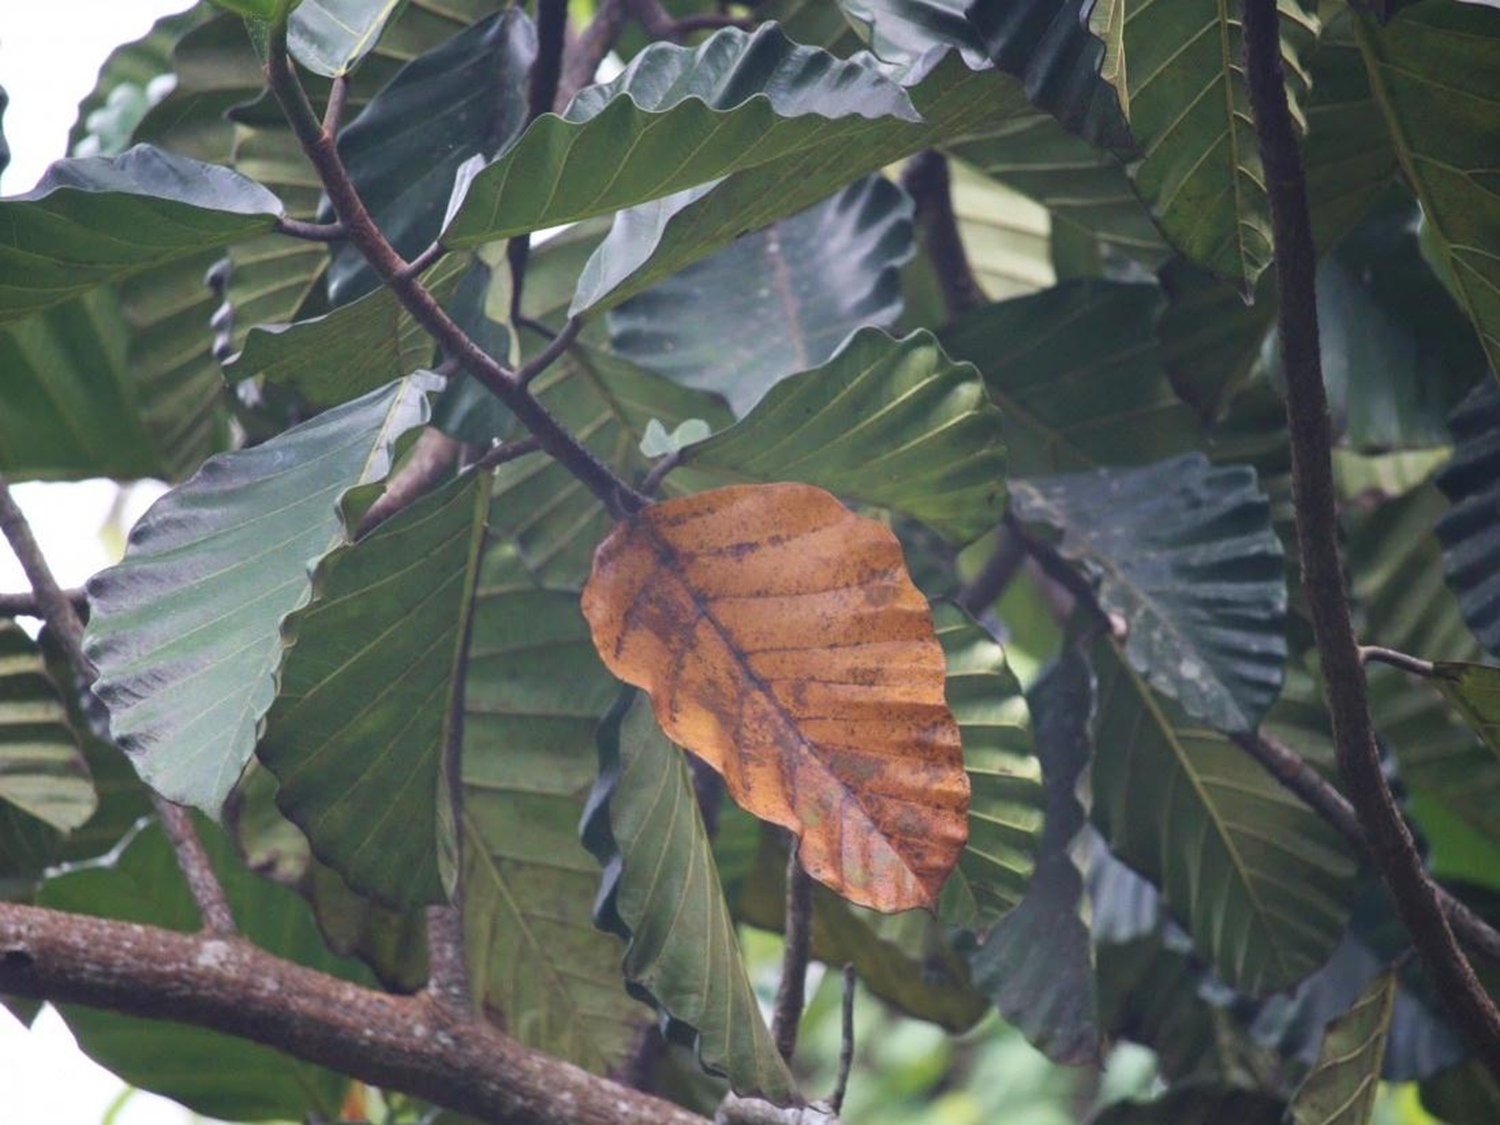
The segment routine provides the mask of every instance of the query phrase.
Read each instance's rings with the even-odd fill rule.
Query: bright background
[[[13,161],[0,177],[0,194],[16,194],[30,189],[50,162],[63,156],[78,102],[92,89],[98,69],[115,45],[140,37],[158,17],[190,6],[189,0],[6,0],[0,7],[0,83],[11,97],[3,122]],[[118,1078],[89,1061],[78,1049],[60,1016],[47,1008],[29,1032],[0,1009],[0,1121],[17,1125],[97,1125],[172,1125],[200,1120],[176,1104],[141,1092],[127,1093]],[[124,493],[108,480],[68,484],[26,484],[13,489],[60,581],[71,587],[114,560],[124,532],[162,488],[142,483]],[[16,559],[0,541],[0,591],[24,590],[27,585]]]

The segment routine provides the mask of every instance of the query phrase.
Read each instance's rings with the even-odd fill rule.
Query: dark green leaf
[[[408,259],[424,250],[440,232],[458,170],[471,157],[493,158],[516,137],[527,119],[526,81],[536,50],[535,32],[523,8],[510,7],[479,22],[404,66],[339,136],[339,150],[352,181],[383,234]],[[377,289],[381,283],[357,246],[347,243],[333,248],[328,281],[331,302],[339,305]],[[536,174],[533,165],[523,165],[528,181]],[[321,219],[334,218],[325,202]]]
[[[239,1121],[303,1119],[308,1113],[335,1120],[349,1079],[240,1038],[164,1020],[145,1020],[96,1009],[65,1005],[60,1010],[84,1052],[133,1086],[168,1096],[205,1115]],[[199,928],[197,911],[166,836],[154,824],[143,831],[110,866],[82,869],[46,881],[38,897],[40,906],[190,932]],[[324,945],[308,908],[292,890],[255,876],[238,863],[224,834],[200,819],[198,829],[243,937],[268,952],[366,986],[374,982],[358,963],[333,956]]]
[[[958,48],[895,68],[925,126],[917,126],[894,113],[865,124],[862,130],[826,140],[732,174],[717,184],[700,186],[623,211],[584,272],[570,310],[576,313],[612,306],[752,230],[810,206],[844,184],[924,148],[933,147],[949,139],[987,131],[1026,105],[1021,84],[987,64],[967,62]]]
[[[1063,533],[1058,550],[1095,578],[1101,606],[1127,627],[1124,652],[1133,669],[1164,694],[1180,701],[1188,713],[1225,732],[1253,731],[1279,693],[1287,652],[1284,634],[1287,598],[1281,546],[1271,526],[1269,506],[1248,467],[1213,468],[1200,453],[1133,470],[1105,470],[1012,483],[1019,516],[1047,524]]]
[[[1068,282],[1038,294],[996,303],[975,311],[942,333],[943,344],[956,356],[976,363],[1006,420],[1011,472],[1023,476],[1065,472],[1102,465],[1148,463],[1196,447],[1198,437],[1191,410],[1178,399],[1162,370],[1152,332],[1152,321],[1161,303],[1160,291],[1152,285],[1087,280]]]
[[[310,405],[322,408],[350,400],[430,363],[435,349],[432,340],[389,289],[382,287],[324,315],[287,325],[262,325],[251,328],[240,353],[224,366],[225,376],[233,381],[260,376],[270,383],[293,388]],[[424,274],[423,282],[438,300],[446,301],[453,296],[470,261],[467,255],[451,255]]]
[[[1478,1060],[1471,1060],[1451,1068],[1421,1084],[1421,1103],[1426,1110],[1438,1116],[1448,1125],[1491,1125],[1500,1113],[1500,1084]]]
[[[456,880],[454,824],[442,764],[462,668],[462,652],[487,511],[490,473],[470,473],[411,504],[358,543],[327,554],[312,575],[313,602],[289,615],[282,624],[284,654],[277,698],[266,715],[256,755],[280,780],[276,803],[307,837],[315,856],[338,872],[353,889],[401,909],[446,899]]]
[[[1298,1125],[1369,1125],[1374,1112],[1385,1048],[1397,990],[1396,974],[1388,971],[1374,979],[1355,1001],[1351,1008],[1328,1026],[1317,1063],[1298,1089],[1291,1104],[1291,1119]]]
[[[701,186],[729,173],[794,153],[845,143],[879,129],[918,135],[920,118],[899,86],[870,69],[788,41],[774,24],[749,33],[726,27],[696,49],[657,43],[636,57],[622,74],[609,83],[583,89],[561,116],[547,114],[536,120],[504,154],[461,184],[462,200],[446,223],[443,244],[459,248],[587,217]],[[753,221],[742,224],[741,231],[763,225]]]
[[[887,327],[899,316],[902,306],[899,267],[913,255],[912,203],[902,190],[881,176],[870,176],[804,212],[740,239],[609,312],[612,349],[626,358],[684,384],[723,395],[741,417],[782,377],[823,364],[850,333],[864,325]]]
[[[1447,583],[1457,598],[1465,620],[1488,652],[1500,658],[1500,521],[1494,517],[1500,505],[1500,389],[1486,382],[1471,393],[1450,421],[1457,444],[1453,460],[1437,477],[1437,484],[1453,507],[1437,521],[1436,531],[1443,548],[1443,568]],[[1449,651],[1440,654],[1451,659],[1460,654]]]
[[[1286,1105],[1278,1098],[1258,1091],[1210,1086],[1189,1085],[1171,1090],[1154,1102],[1124,1102],[1115,1104],[1093,1119],[1093,1125],[1221,1125],[1230,1121],[1237,1125],[1282,1125]]]
[[[380,480],[390,468],[395,440],[425,420],[432,377],[419,375],[395,383],[326,413],[261,445],[212,458],[191,480],[168,493],[135,525],[123,563],[94,577],[89,585],[92,614],[85,643],[101,674],[94,690],[110,710],[112,735],[151,786],[170,799],[217,813],[253,750],[262,718],[274,699],[276,674],[285,651],[280,621],[312,597],[311,568],[326,554],[349,540],[340,506],[349,490]]]
[[[330,948],[342,955],[357,957],[371,968],[387,988],[400,992],[414,992],[427,982],[429,970],[426,941],[426,922],[423,910],[396,912],[354,892],[335,871],[314,860],[309,865],[300,887],[313,908],[320,929]]]
[[[83,825],[96,812],[97,800],[90,773],[57,686],[50,676],[41,650],[15,622],[0,617],[0,876],[37,871],[57,853],[66,834]]]
[[[592,907],[600,876],[599,865],[578,840],[578,825],[599,766],[594,740],[597,725],[618,695],[619,686],[598,661],[574,591],[538,589],[520,564],[514,543],[494,535],[486,548],[474,610],[465,689],[463,895],[472,986],[487,1005],[505,1014],[507,1030],[526,1044],[599,1073],[616,1071],[634,1049],[651,1012],[628,995],[620,973],[625,944],[593,926]],[[498,492],[490,504],[492,527],[512,501]]]
[[[1435,666],[1435,682],[1444,695],[1484,743],[1500,758],[1500,668],[1478,664],[1440,661]]]
[[[1005,452],[1000,440],[1002,415],[989,401],[976,371],[970,365],[950,361],[931,334],[921,330],[899,341],[876,329],[861,329],[822,366],[782,380],[740,423],[686,449],[672,485],[693,490],[738,481],[803,481],[862,502],[889,507],[914,516],[955,542],[969,542],[1000,521],[1005,501]]]
[[[1093,675],[1085,656],[1072,645],[1041,675],[1027,695],[1046,789],[1046,820],[1035,869],[1022,902],[968,954],[975,986],[993,998],[1002,1016],[1050,1058],[1063,1064],[1079,1064],[1099,1058],[1100,1031],[1091,938],[1082,914],[1084,882],[1072,855],[1073,840],[1088,818],[1077,788],[1090,756],[1094,695]]]
[[[62,302],[105,283],[267,231],[282,212],[281,204],[268,190],[229,169],[205,164],[139,145],[117,158],[85,158],[55,162],[32,192],[0,200],[0,265],[11,280],[0,286],[0,322],[13,320]]]
[[[595,914],[597,924],[627,941],[623,968],[633,990],[654,1006],[668,1023],[668,1036],[693,1040],[703,1067],[727,1077],[735,1092],[786,1104],[796,1088],[763,1019],[746,970],[684,754],[661,734],[645,697],[630,689],[605,719],[598,733],[600,772],[583,825],[583,840],[606,870]]]
[[[1032,747],[1031,718],[1018,681],[1007,664],[1003,648],[962,609],[949,603],[938,603],[933,610],[933,624],[947,660],[945,688],[947,703],[961,729],[965,769],[971,784],[968,840],[942,893],[940,916],[945,922],[973,929],[986,929],[1016,909],[1031,882],[1043,836],[1046,793],[1042,787],[1042,767]]]
[[[1349,912],[1349,884],[1355,868],[1343,839],[1223,735],[1193,723],[1178,706],[1154,693],[1107,641],[1094,648],[1100,700],[1093,771],[1094,817],[1117,856],[1161,888],[1168,906],[1184,921],[1197,947],[1230,985],[1253,995],[1286,987],[1312,972],[1327,959],[1340,940]]]
[[[1269,207],[1244,74],[1239,8],[1229,0],[1208,6],[1192,0],[1106,0],[1093,6],[1090,23],[1106,44],[1105,74],[1113,83],[1142,155],[1132,172],[1136,187],[1169,240],[1188,258],[1249,294],[1272,257]],[[1302,124],[1300,105],[1310,84],[1302,60],[1317,35],[1317,19],[1301,0],[1280,0],[1282,53],[1293,116]]]
[[[1493,155],[1500,143],[1500,10],[1475,4],[1426,0],[1404,5],[1384,27],[1366,13],[1357,13],[1353,28],[1370,76],[1370,86],[1384,116],[1405,176],[1420,200],[1437,253],[1480,337],[1492,370],[1500,371],[1500,263],[1492,249],[1500,240],[1500,188],[1495,184]]]

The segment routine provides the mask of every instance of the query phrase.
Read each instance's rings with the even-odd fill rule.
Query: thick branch
[[[1304,585],[1326,684],[1339,765],[1374,859],[1430,979],[1492,1075],[1500,1080],[1500,1017],[1458,945],[1438,897],[1383,776],[1368,701],[1363,667],[1351,623],[1337,540],[1336,496],[1331,463],[1332,434],[1321,367],[1315,293],[1316,258],[1300,152],[1285,92],[1276,0],[1246,0],[1243,13],[1246,68],[1270,203],[1280,295],[1278,321],[1286,385],[1296,516]]]
[[[409,265],[386,239],[366,209],[339,156],[333,137],[323,130],[289,61],[284,30],[272,40],[265,70],[268,84],[278,99],[350,239],[415,320],[455,359],[504,403],[539,440],[544,450],[576,476],[618,517],[640,509],[647,502],[575,438],[516,380],[515,375],[480,348],[441,307],[435,298],[409,270]]]
[[[43,1000],[78,1003],[138,1016],[168,1019],[245,1038],[379,1086],[399,1090],[489,1122],[510,1125],[706,1125],[701,1118],[667,1102],[638,1093],[516,1043],[483,1020],[433,1003],[426,995],[403,997],[372,991],[277,958],[239,940],[194,935],[11,904],[0,904],[0,992]]]
[[[783,967],[773,1012],[772,1034],[783,1059],[790,1061],[794,1053],[805,1000],[805,984],[810,952],[812,901],[812,880],[799,862],[797,842],[794,838],[791,843],[786,872],[786,895]]]
[[[97,670],[83,649],[84,627],[67,594],[60,588],[5,479],[0,476],[0,528],[18,558],[32,586],[42,616],[82,687],[87,688],[97,677]],[[171,841],[206,930],[225,935],[234,931],[234,922],[226,899],[186,811],[153,793],[153,804]]]
[[[941,153],[929,150],[910,159],[902,177],[903,185],[913,199],[921,234],[932,263],[948,320],[955,320],[986,303],[986,298],[971,269],[952,206],[951,181],[946,158]]]

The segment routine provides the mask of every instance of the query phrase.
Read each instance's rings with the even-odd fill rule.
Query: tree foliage
[[[1356,4],[1291,0],[512,1],[206,0],[109,56],[58,161],[35,187],[0,200],[0,471],[8,481],[163,478],[170,486],[83,594],[55,592],[5,488],[0,519],[36,590],[0,599],[0,990],[18,1017],[53,998],[85,1051],[129,1082],[225,1120],[675,1120],[752,1120],[826,1098],[841,1047],[856,1052],[846,1120],[925,1120],[938,1081],[1002,1119],[1025,1102],[989,1103],[980,1052],[1026,1041],[1055,1067],[1125,1067],[1124,1040],[1150,1049],[1152,1083],[1110,1086],[1088,1106],[1095,1122],[1494,1121],[1500,1042],[1473,1020],[1500,992],[1500,435],[1500,8],[1451,0]],[[1326,381],[1337,527],[1363,672],[1342,660],[1325,622],[1344,609],[1308,537],[1307,357]],[[129,969],[71,982],[37,934],[86,916],[136,925],[179,975],[167,999],[138,999]],[[305,1024],[334,1028],[344,1012],[391,1011],[393,1052],[278,1029],[263,982],[217,982],[236,1001],[216,1009],[203,981],[255,947],[313,981]],[[890,1027],[936,1036],[929,1078],[883,1086]],[[808,958],[859,982],[855,1041],[835,1025],[837,972],[804,1000]],[[1351,699],[1374,721],[1383,776],[1372,795],[1346,723]],[[1433,961],[1433,933],[1450,929],[1461,982]],[[1061,1104],[1084,1105],[1069,1070],[1045,1070]],[[1255,58],[1254,19],[1273,19],[1270,57]],[[1287,197],[1305,193],[1304,262]],[[1265,101],[1284,108],[1291,175]],[[484,1076],[495,1051],[532,1076]],[[1415,864],[1421,914],[1392,862]],[[196,959],[169,956],[202,923]]]

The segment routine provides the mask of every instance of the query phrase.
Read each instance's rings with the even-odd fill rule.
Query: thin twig
[[[11,546],[31,584],[41,615],[84,690],[97,679],[97,670],[83,648],[84,628],[69,596],[59,587],[22,511],[16,503],[5,478],[0,475],[0,530]],[[206,931],[225,935],[234,933],[233,918],[224,895],[186,811],[153,793],[152,799],[196,903]]]
[[[1277,0],[1247,0],[1243,7],[1243,33],[1250,98],[1271,209],[1274,252],[1280,292],[1278,317],[1303,582],[1326,687],[1339,766],[1377,868],[1385,882],[1430,980],[1491,1074],[1500,1080],[1500,1014],[1478,981],[1455,936],[1383,774],[1368,703],[1365,676],[1351,622],[1337,536],[1337,509],[1331,457],[1332,433],[1321,365],[1316,300],[1316,257],[1300,150],[1285,91]]]
[[[333,78],[322,122],[322,128],[325,133],[336,139],[340,130],[348,92],[348,75],[340,75]]]
[[[342,240],[348,235],[344,224],[337,222],[323,224],[299,220],[286,216],[277,220],[275,228],[277,232],[300,240],[324,243]]]
[[[405,278],[417,278],[445,254],[445,249],[440,240],[436,240],[423,250],[404,267],[401,275]]]
[[[996,529],[994,551],[974,579],[962,587],[955,598],[956,602],[971,614],[978,615],[987,610],[1004,592],[1021,568],[1027,557],[1026,545],[1006,525]]]
[[[1264,767],[1280,785],[1301,799],[1337,831],[1362,855],[1370,855],[1369,842],[1352,805],[1339,791],[1293,749],[1274,737],[1261,732],[1233,736],[1233,741]],[[1500,934],[1462,902],[1441,887],[1437,887],[1439,901],[1456,935],[1466,946],[1500,965]]]
[[[567,27],[567,0],[537,0],[536,9],[537,53],[529,74],[527,125],[553,109],[561,74]],[[507,260],[511,282],[509,318],[512,323],[521,315],[531,240],[531,232],[524,232],[510,240],[507,246]],[[521,380],[523,387],[527,380]]]
[[[1373,662],[1383,663],[1422,677],[1429,678],[1435,675],[1436,669],[1434,663],[1395,650],[1379,646],[1360,646],[1357,651],[1361,663],[1366,664]]]
[[[633,16],[651,37],[679,41],[689,35],[699,31],[720,29],[726,27],[748,27],[747,21],[724,13],[703,13],[674,18],[658,0],[625,0]]]
[[[946,158],[937,151],[930,150],[912,157],[902,174],[902,183],[915,205],[917,219],[942,297],[947,318],[952,321],[985,304],[987,300],[974,275],[967,256],[952,204],[950,175]]]
[[[535,358],[521,366],[516,373],[516,381],[523,387],[528,386],[534,378],[546,370],[572,345],[582,328],[581,318],[574,317],[569,319],[563,328]]]
[[[791,845],[786,870],[786,899],[784,933],[785,940],[782,973],[773,1009],[772,1035],[782,1058],[790,1062],[795,1050],[800,1021],[805,1002],[805,983],[810,951],[812,900],[812,880],[799,862],[797,842],[794,838]]]
[[[549,340],[555,339],[559,334],[543,322],[531,317],[517,314],[513,318],[513,323],[518,327],[527,329]]]
[[[833,1114],[839,1114],[846,1094],[855,1052],[854,1008],[856,976],[853,963],[844,965],[842,976],[841,1043],[835,1087],[829,1098],[829,1105]]]
[[[641,483],[640,490],[643,495],[654,498],[657,494],[667,475],[681,464],[682,450],[677,449],[663,456],[654,463]]]
[[[0,617],[12,618],[20,616],[40,618],[44,616],[34,592],[0,593]],[[64,595],[74,607],[75,611],[81,615],[87,610],[86,592],[79,588],[63,590]]]
[[[1012,511],[1008,511],[1003,524],[1004,529],[1017,539],[1045,575],[1071,595],[1075,603],[1091,611],[1105,628],[1116,635],[1122,632],[1123,623],[1117,622],[1106,613],[1098,601],[1097,595],[1089,579],[1062,556],[1053,545],[1033,534]]]
[[[535,435],[529,435],[523,438],[496,444],[476,461],[476,469],[489,470],[526,455],[540,450],[541,446]]]
[[[602,61],[613,47],[623,27],[626,14],[624,0],[601,0],[596,6],[594,18],[580,34],[571,48],[565,53],[561,77],[553,108],[560,113],[580,89],[592,83]]]
[[[407,310],[439,344],[447,355],[457,359],[539,439],[543,448],[595,494],[616,519],[645,507],[646,501],[567,430],[516,380],[515,374],[492,358],[447,314],[418,278],[404,275],[408,265],[382,233],[367,210],[338,153],[332,137],[324,133],[289,59],[284,27],[272,33],[265,68],[267,81],[319,177],[339,219],[347,226],[350,239]]]

